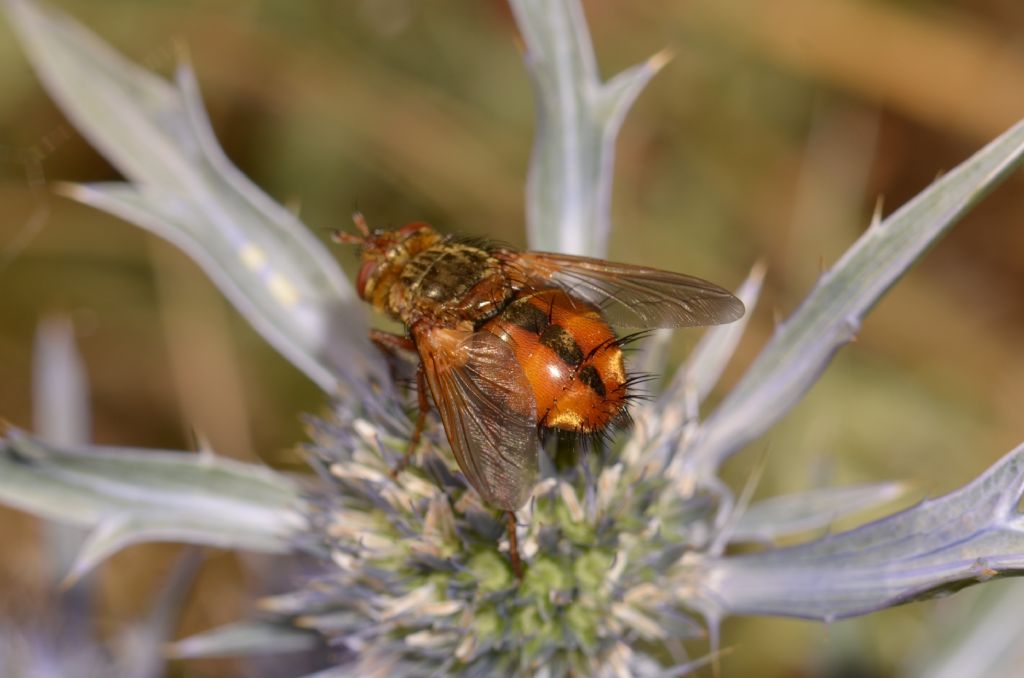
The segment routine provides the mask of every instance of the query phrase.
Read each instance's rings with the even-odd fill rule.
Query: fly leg
[[[389,375],[394,383],[399,381],[399,373],[398,364],[403,361],[412,362],[416,360],[416,348],[413,340],[405,336],[374,329],[370,329],[370,340],[384,355],[387,360]]]
[[[416,372],[418,403],[418,413],[414,429],[402,459],[390,471],[391,478],[395,479],[410,463],[421,439],[429,409],[429,401],[427,397],[427,386],[423,366],[419,365]],[[416,348],[413,340],[407,337],[376,330],[371,330],[370,335],[371,340],[389,359],[389,367],[393,381],[397,375],[395,360],[401,358],[403,353],[411,353],[415,355]]]
[[[509,544],[509,552],[513,573],[517,580],[521,582],[523,578],[523,571],[518,548],[518,542],[516,528],[516,519],[514,511],[506,511],[507,529]]]
[[[419,410],[415,426],[403,457],[389,473],[393,480],[410,464],[420,440],[424,429],[429,406],[427,395],[427,386],[424,369],[421,364],[417,370],[417,390]]]

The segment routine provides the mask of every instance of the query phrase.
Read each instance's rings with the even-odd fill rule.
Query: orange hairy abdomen
[[[613,332],[594,306],[570,296],[560,289],[522,291],[499,315],[486,322],[481,329],[491,332],[509,344],[531,387],[535,401],[537,422],[540,426],[584,433],[600,431],[609,425],[624,408],[626,400],[626,380],[621,349]]]

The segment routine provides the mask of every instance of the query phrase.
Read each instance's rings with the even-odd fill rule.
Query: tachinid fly
[[[699,278],[655,269],[569,255],[516,251],[505,247],[442,235],[425,223],[412,223],[393,231],[370,230],[359,213],[354,218],[360,234],[336,233],[336,240],[362,246],[357,288],[360,297],[406,326],[406,337],[375,331],[372,338],[384,348],[414,350],[421,360],[417,372],[420,414],[406,459],[414,452],[428,411],[427,388],[439,413],[457,463],[470,484],[488,504],[508,511],[511,556],[517,576],[521,571],[515,542],[514,513],[529,499],[537,474],[542,432],[549,429],[588,434],[600,433],[624,415],[630,385],[624,367],[621,343],[611,326],[648,329],[724,324],[741,318],[744,304],[726,290]]]

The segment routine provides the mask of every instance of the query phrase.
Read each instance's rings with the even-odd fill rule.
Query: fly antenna
[[[370,230],[367,224],[365,217],[361,212],[357,210],[352,214],[352,220],[360,234],[365,238],[370,235]]]
[[[336,242],[344,244],[352,244],[361,245],[365,243],[365,238],[361,236],[339,230],[333,230],[331,234],[332,239]]]
[[[355,244],[362,245],[370,235],[370,231],[365,218],[361,212],[355,211],[351,217],[359,233],[358,235],[339,230],[332,231],[332,239],[339,243],[348,244]]]

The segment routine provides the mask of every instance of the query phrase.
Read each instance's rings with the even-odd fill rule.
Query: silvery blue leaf
[[[852,530],[791,547],[770,549],[755,553],[702,560],[693,571],[700,602],[696,605],[713,621],[732,615],[769,615],[831,620],[864,614],[898,604],[955,591],[964,586],[1019,572],[1024,566],[1024,521],[1018,509],[1024,487],[1024,445],[1005,456],[985,473],[961,489]]]
[[[317,634],[280,623],[254,621],[235,623],[213,629],[172,643],[165,649],[168,656],[175,659],[234,656],[306,651],[315,647],[322,642]]]
[[[0,503],[49,519],[94,529],[72,571],[75,577],[118,548],[141,541],[175,541],[283,553],[297,549],[296,541],[308,528],[299,488],[287,478],[268,469],[225,459],[208,452],[197,454],[91,446],[53,446],[12,427],[0,440]]]
[[[650,448],[650,452],[660,458],[670,459],[679,445],[698,430],[699,405],[714,387],[732,356],[747,326],[758,300],[765,273],[764,265],[756,264],[735,294],[744,304],[746,312],[742,318],[735,322],[708,328],[684,364],[675,374],[669,384],[654,401],[640,408],[636,414],[636,433],[628,444],[628,454],[634,454],[644,448]],[[658,361],[671,330],[659,330],[647,341],[652,347],[645,347],[639,363],[641,373],[650,372],[654,365],[663,370],[664,364]]]
[[[747,278],[735,293],[743,303],[746,309],[744,316],[737,321],[708,328],[689,356],[663,397],[667,401],[677,398],[681,399],[684,392],[691,391],[698,403],[703,402],[717,383],[741,339],[758,301],[766,270],[764,264],[757,264],[752,269]]]
[[[888,503],[903,495],[907,487],[901,483],[889,482],[853,486],[820,488],[771,498],[751,504],[730,529],[730,542],[769,542],[781,537],[826,528],[837,520],[856,513]]]
[[[59,672],[89,673],[82,664],[83,657],[90,656],[103,662],[96,675],[116,675],[134,678],[154,678],[164,674],[166,659],[159,649],[173,632],[184,596],[197,568],[196,552],[187,552],[174,569],[151,613],[115,633],[110,640],[111,653],[106,653],[91,627],[96,612],[93,603],[94,589],[90,580],[76,582],[77,586],[63,592],[54,602],[60,622],[59,629],[35,629],[32,642],[36,649],[35,660],[27,659],[8,672],[45,676],[44,664]],[[33,417],[35,430],[40,439],[57,446],[84,446],[90,441],[91,419],[88,380],[84,363],[75,343],[74,327],[69,317],[55,315],[43,319],[37,329],[33,355]],[[74,572],[83,552],[85,532],[81,527],[49,521],[41,525],[48,548],[46,564],[58,577]]]
[[[332,391],[341,386],[368,394],[368,381],[387,382],[381,359],[368,342],[363,310],[349,283],[327,250],[293,214],[267,196],[232,165],[217,144],[202,105],[194,75],[188,67],[180,67],[176,84],[134,65],[68,18],[31,0],[6,0],[5,6],[24,47],[44,84],[78,130],[125,175],[130,183],[96,188],[72,186],[63,190],[72,197],[111,211],[174,243],[197,261],[233,304],[275,348],[325,390]]]
[[[79,445],[91,442],[91,414],[88,379],[83,361],[75,343],[73,323],[68,317],[55,315],[43,319],[37,329],[33,351],[32,388],[33,427],[37,435],[51,444],[60,445]],[[49,549],[48,561],[56,572],[63,573],[70,566],[81,546],[84,535],[80,528],[48,522],[43,528],[45,539]],[[86,608],[89,601],[81,601]]]
[[[91,440],[91,410],[88,391],[88,381],[84,364],[75,344],[73,323],[67,316],[50,316],[42,320],[37,328],[33,353],[32,381],[33,385],[33,425],[37,434],[54,444],[80,444]]]
[[[794,406],[825,368],[837,350],[854,337],[864,316],[898,279],[950,227],[1024,160],[1024,121],[1013,127],[933,184],[884,220],[876,218],[868,230],[821,279],[808,297],[776,333],[734,389],[704,423],[698,437],[682,456],[684,465],[702,477],[710,476],[723,460],[763,433]]]
[[[538,124],[527,183],[527,231],[531,249],[562,252],[599,257],[606,256],[610,227],[610,202],[615,140],[628,109],[648,81],[668,60],[663,52],[602,84],[580,0],[509,0],[526,47],[525,59],[535,88]]]

